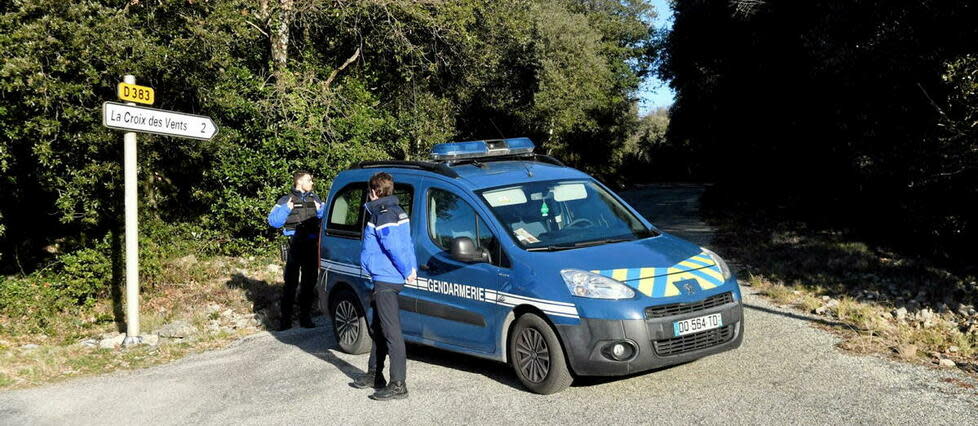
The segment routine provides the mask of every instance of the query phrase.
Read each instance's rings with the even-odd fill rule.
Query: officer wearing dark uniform
[[[316,327],[311,320],[310,313],[315,284],[318,271],[318,235],[324,211],[324,206],[321,200],[312,190],[312,175],[305,171],[299,171],[294,174],[294,187],[290,194],[281,197],[268,215],[268,222],[270,226],[283,229],[283,235],[288,236],[288,243],[283,248],[283,255],[286,259],[284,274],[285,285],[281,302],[281,316],[280,331],[291,328],[293,307],[297,286],[299,290],[299,320],[302,327],[309,328]]]
[[[408,394],[405,382],[406,374],[406,360],[405,345],[399,319],[398,295],[406,283],[413,284],[416,279],[416,259],[414,245],[411,237],[409,217],[399,205],[398,198],[393,192],[393,180],[390,174],[380,172],[369,179],[370,200],[365,206],[370,217],[364,230],[362,239],[361,268],[369,274],[374,285],[371,300],[373,315],[371,327],[373,344],[368,363],[368,371],[352,384],[356,388],[383,387],[369,397],[376,400],[404,399]],[[385,386],[382,373],[384,362],[389,355],[391,381]]]

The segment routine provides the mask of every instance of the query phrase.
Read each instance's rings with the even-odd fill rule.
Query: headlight
[[[574,269],[561,270],[561,275],[572,295],[582,297],[604,299],[625,299],[634,297],[634,291],[629,287],[613,279],[586,271]]]
[[[723,278],[725,281],[731,278],[732,274],[728,266],[724,260],[719,256],[715,253],[708,249],[700,247],[702,250],[709,255],[714,262],[720,267]]]

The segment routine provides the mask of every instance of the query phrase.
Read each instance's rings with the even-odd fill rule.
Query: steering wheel
[[[586,218],[579,218],[570,222],[567,227],[570,228],[577,227],[581,227],[581,228],[593,226],[593,222],[590,220]],[[578,226],[582,224],[584,224],[582,226]]]

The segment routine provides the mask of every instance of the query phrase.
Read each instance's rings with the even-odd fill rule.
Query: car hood
[[[566,269],[576,269],[588,271],[614,279],[627,285],[643,295],[656,298],[677,296],[714,288],[725,284],[720,266],[699,246],[667,234],[652,238],[562,251],[536,253],[548,257],[549,262],[543,262],[559,270]]]

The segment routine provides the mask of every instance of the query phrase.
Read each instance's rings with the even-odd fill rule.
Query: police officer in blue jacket
[[[288,236],[288,244],[283,250],[286,260],[284,275],[285,282],[281,304],[280,331],[289,329],[292,325],[292,312],[297,286],[299,290],[299,319],[301,327],[310,328],[316,327],[310,318],[310,313],[315,283],[318,271],[318,235],[324,211],[324,206],[320,198],[312,191],[313,185],[312,175],[306,171],[298,171],[293,175],[294,185],[291,193],[280,198],[268,215],[268,224],[275,228],[282,228],[283,235]]]
[[[361,257],[361,266],[370,276],[374,284],[371,300],[373,315],[371,328],[373,343],[368,363],[368,371],[352,384],[356,388],[382,387],[369,397],[376,400],[404,399],[409,395],[405,384],[406,368],[406,357],[404,341],[399,320],[398,296],[405,283],[414,283],[416,276],[416,256],[410,232],[409,217],[398,204],[398,197],[393,194],[393,177],[381,171],[369,179],[370,201],[365,205],[370,217],[363,234]],[[385,386],[382,372],[385,358],[390,355],[390,383]]]

